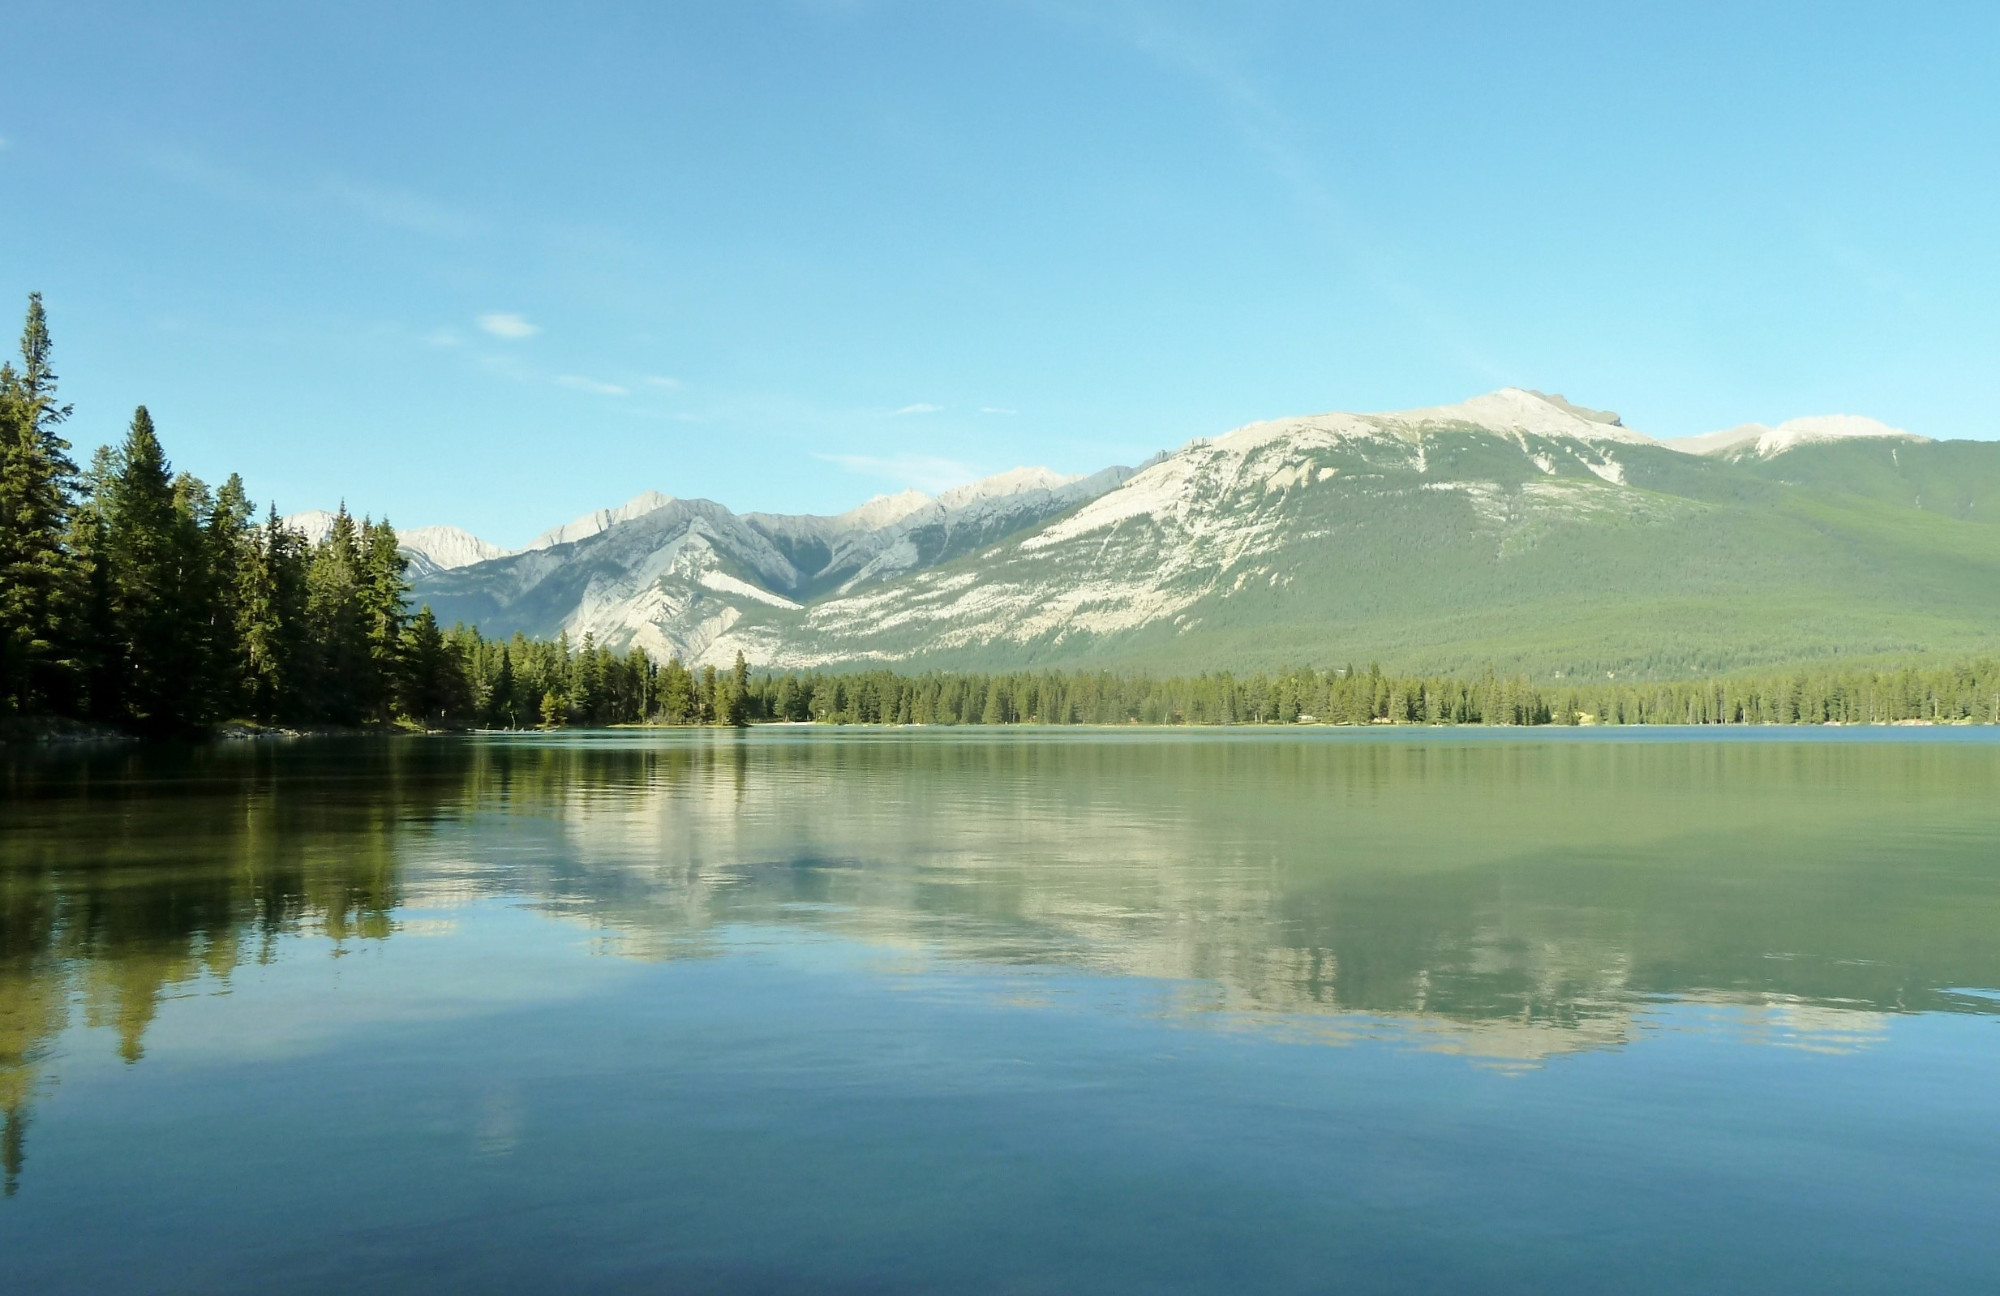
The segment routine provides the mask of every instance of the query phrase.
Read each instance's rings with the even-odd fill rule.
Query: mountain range
[[[1393,669],[1676,676],[1803,662],[1991,652],[2000,634],[2000,442],[1931,440],[1866,419],[1836,415],[1660,442],[1560,396],[1509,388],[1456,405],[1381,414],[1328,413],[1252,424],[1128,467],[1077,478],[1025,467],[938,495],[883,495],[836,517],[747,513],[652,492],[553,529],[511,553],[450,527],[402,531],[418,601],[491,634],[572,635],[694,662],[728,663],[739,650],[761,667],[1007,668],[1046,665],[1192,670],[1376,660]]]

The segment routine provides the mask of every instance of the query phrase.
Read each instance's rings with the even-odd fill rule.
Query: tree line
[[[73,408],[59,401],[48,324],[39,295],[32,295],[17,364],[0,365],[0,706],[13,715],[68,717],[157,733],[190,731],[223,719],[362,725],[435,710],[457,681],[433,618],[407,613],[406,564],[389,523],[341,516],[317,546],[270,512],[259,522],[240,477],[233,474],[218,488],[172,469],[149,411],[138,407],[119,446],[102,448],[80,472],[61,431]]]
[[[618,654],[594,640],[489,640],[470,626],[441,627],[428,607],[411,611],[407,565],[390,522],[340,513],[316,544],[269,509],[259,521],[241,479],[233,474],[217,489],[171,467],[148,409],[137,409],[119,446],[100,448],[83,471],[72,461],[43,302],[31,294],[17,363],[0,364],[0,714],[68,718],[152,733],[191,732],[232,720],[301,727],[519,728],[623,724],[730,725],[777,721],[847,724],[1690,724],[2000,722],[2000,668],[1990,661],[1945,668],[1827,670],[1668,683],[1385,675],[1378,667],[1163,676],[1105,671],[754,673],[739,653],[730,669],[655,661],[638,647]]]
[[[749,685],[748,718],[830,723],[976,725],[1034,724],[1189,725],[1286,724],[1542,725],[1635,724],[1833,724],[1925,722],[2000,723],[2000,661],[1988,660],[1949,667],[1815,670],[1677,682],[1542,681],[1486,674],[1476,677],[1392,675],[1375,666],[1166,676],[1108,671],[1024,671],[1005,673],[798,673],[760,676]]]

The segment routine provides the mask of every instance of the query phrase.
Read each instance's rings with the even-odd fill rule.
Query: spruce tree
[[[113,610],[113,589],[106,508],[116,467],[116,454],[109,446],[100,446],[84,479],[84,488],[71,515],[64,542],[71,568],[74,603],[70,613],[71,635],[70,656],[75,672],[71,709],[76,716],[112,723],[124,716],[121,691],[122,665]]]
[[[695,697],[695,680],[677,656],[673,656],[661,670],[659,686],[661,719],[667,724],[683,725],[697,722]]]
[[[241,654],[245,703],[252,717],[269,723],[308,720],[305,638],[308,616],[308,552],[304,536],[284,524],[272,506],[263,525],[252,534],[241,561],[238,636]]]
[[[57,378],[50,366],[51,346],[40,295],[31,293],[21,343],[21,368],[0,364],[0,705],[19,713],[50,710],[66,701],[73,691],[75,670],[67,652],[77,646],[68,619],[75,576],[63,544],[75,483],[75,468],[59,430],[72,408],[57,403]]]
[[[486,705],[485,722],[489,727],[511,729],[518,728],[518,706],[515,694],[517,688],[511,653],[504,644],[501,648],[499,666],[493,680]]]
[[[404,715],[427,728],[443,728],[449,720],[455,691],[453,677],[457,672],[457,664],[449,650],[431,608],[426,604],[405,630],[401,654],[401,708]]]
[[[247,716],[251,705],[247,635],[250,628],[248,605],[257,531],[252,521],[254,511],[239,475],[232,473],[215,495],[203,528],[203,550],[208,579],[206,628],[210,660],[208,679],[212,706],[220,716]]]
[[[364,685],[367,696],[366,706],[375,720],[387,720],[393,703],[396,682],[402,678],[403,633],[410,588],[406,575],[409,560],[400,551],[395,531],[386,518],[379,523],[364,522],[361,539],[363,553],[359,597],[371,668]]]
[[[600,721],[603,681],[593,632],[586,630],[580,650],[572,664],[568,691],[569,703],[578,723],[585,725],[594,725]]]
[[[628,718],[641,723],[650,720],[654,708],[656,689],[656,675],[650,658],[642,648],[635,646],[628,651],[625,667],[632,684],[631,713]]]
[[[188,599],[198,585],[191,567],[196,557],[190,539],[189,486],[177,488],[148,410],[137,408],[105,492],[105,550],[110,574],[109,591],[123,715],[144,727],[162,731],[184,728],[202,718],[199,682],[202,664],[197,641],[199,607],[189,608]]]
[[[739,650],[735,656],[730,679],[729,697],[730,703],[730,714],[726,722],[740,727],[749,724],[748,704],[750,693],[750,671],[744,654]]]
[[[178,723],[185,726],[220,717],[222,700],[218,695],[216,609],[222,599],[207,542],[207,532],[215,501],[213,492],[200,480],[184,472],[174,478],[174,519],[170,537],[173,559],[167,603],[167,639],[162,647],[164,668],[176,672],[185,683],[177,709]]]
[[[314,551],[307,570],[307,644],[310,656],[304,674],[305,711],[314,719],[341,724],[360,724],[371,716],[370,708],[378,693],[362,599],[362,557],[357,527],[342,505],[328,535]]]

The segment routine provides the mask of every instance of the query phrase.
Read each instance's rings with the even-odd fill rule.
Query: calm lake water
[[[767,731],[325,742],[47,757],[0,766],[0,1288],[13,1292],[1996,1292],[2000,1276],[2000,745],[1988,731],[1681,733]]]

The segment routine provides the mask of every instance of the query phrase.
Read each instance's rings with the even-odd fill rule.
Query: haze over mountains
[[[419,601],[492,634],[569,635],[695,662],[728,663],[739,650],[762,667],[1120,665],[1182,670],[1375,660],[1400,670],[1478,669],[1676,675],[1836,658],[1990,651],[2000,636],[2000,443],[1936,442],[1859,417],[1808,418],[1663,443],[1561,397],[1508,388],[1458,405],[1367,415],[1334,413],[1256,423],[1128,467],[1077,478],[1022,468],[933,497],[906,491],[831,517],[735,513],[715,503],[650,493],[551,530],[513,554],[443,526],[403,532]]]

